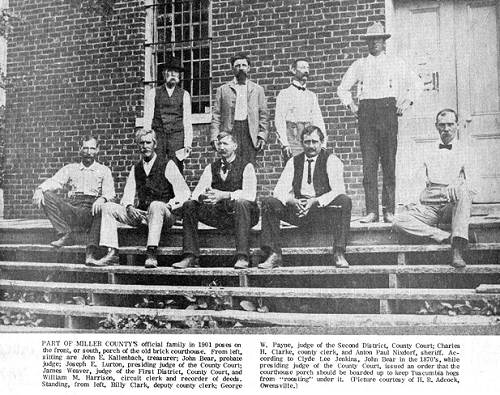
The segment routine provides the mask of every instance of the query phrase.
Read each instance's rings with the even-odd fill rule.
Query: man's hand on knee
[[[102,210],[102,206],[106,203],[106,199],[104,197],[100,197],[93,203],[92,208],[92,215],[94,216],[100,214]]]
[[[143,217],[140,210],[136,209],[133,205],[129,204],[126,208],[127,214],[130,218],[131,219],[136,222],[141,222]]]
[[[317,198],[310,198],[305,201],[305,204],[303,204],[303,207],[301,215],[299,215],[299,217],[303,217],[307,215],[312,207],[316,207],[319,204]]]
[[[40,208],[45,204],[44,199],[44,197],[42,189],[38,188],[34,192],[32,200],[34,205],[39,208]]]

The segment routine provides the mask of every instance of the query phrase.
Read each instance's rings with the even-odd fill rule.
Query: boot
[[[87,266],[94,266],[94,265],[97,261],[98,260],[94,257],[94,253],[95,247],[96,246],[90,245],[86,247],[85,264]]]
[[[362,223],[369,223],[378,222],[379,218],[377,213],[372,212],[370,213],[369,213],[365,216],[361,218],[359,222]]]
[[[451,266],[452,266],[458,269],[466,267],[466,263],[464,259],[464,253],[466,249],[467,245],[467,240],[463,239],[459,237],[452,238],[452,259]]]
[[[345,258],[344,253],[342,249],[335,249],[334,254],[334,265],[339,268],[347,268],[349,267],[349,263],[348,262]]]
[[[249,266],[249,262],[248,258],[244,255],[238,255],[237,261],[236,262],[234,266],[235,269],[247,269]]]
[[[273,269],[273,268],[282,266],[282,258],[281,254],[276,254],[278,253],[271,252],[271,253],[266,260],[262,263],[258,265],[259,270],[260,269]]]
[[[176,269],[184,269],[192,267],[199,267],[199,258],[194,256],[195,255],[187,255],[180,261],[173,264],[172,267]]]
[[[51,242],[50,245],[54,247],[58,248],[69,245],[72,245],[74,241],[73,242],[73,238],[71,232],[67,232],[69,233],[62,234],[59,239]]]
[[[106,255],[102,258],[88,265],[91,266],[101,267],[104,266],[109,266],[118,265],[119,263],[119,259],[118,250],[114,248],[108,248],[108,251]]]
[[[145,268],[156,268],[158,267],[156,247],[149,247],[148,245],[147,252],[147,256],[145,262]]]

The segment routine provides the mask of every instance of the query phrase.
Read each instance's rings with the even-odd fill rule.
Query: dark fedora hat
[[[180,72],[184,72],[184,67],[183,69],[181,61],[179,58],[173,57],[168,57],[164,63],[163,66],[163,70],[176,70]]]

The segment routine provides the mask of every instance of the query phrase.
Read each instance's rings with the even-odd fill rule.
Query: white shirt
[[[247,95],[248,89],[246,80],[244,84],[239,84],[235,78],[236,99],[235,106],[235,112],[234,119],[238,121],[242,121],[247,119],[248,114],[247,103],[248,102]]]
[[[75,163],[66,165],[61,169],[52,177],[43,182],[39,187],[42,191],[62,189],[65,185],[69,186],[70,190],[68,194],[69,196],[81,194],[99,197],[100,196],[104,197],[107,201],[114,199],[115,195],[114,183],[111,171],[108,167],[94,161],[89,167],[85,167],[82,163]]]
[[[184,91],[183,100],[183,116],[184,138],[184,147],[192,147],[193,135],[192,120],[192,116],[191,99],[189,93],[186,91]],[[168,96],[171,97],[175,88],[169,88],[165,85]]]
[[[178,168],[173,161],[169,160],[165,169],[165,177],[172,186],[174,192],[174,196],[168,203],[172,209],[175,209],[182,206],[184,202],[188,200],[190,196],[190,190]],[[135,170],[135,164],[131,169],[125,185],[123,196],[121,200],[121,205],[126,206],[134,204],[136,193]],[[146,174],[149,175],[153,165],[157,158],[156,153],[153,158],[149,162],[141,161],[141,163]]]
[[[313,158],[305,158],[304,162],[303,175],[301,189],[301,194],[305,196],[317,197],[319,203],[319,207],[323,207],[329,205],[339,194],[345,194],[345,188],[343,174],[343,164],[337,156],[330,154],[327,160],[327,172],[331,191],[320,196],[316,196],[314,189],[313,183],[307,185],[308,164],[307,159],[315,159],[312,165],[311,179],[313,181],[316,162],[317,157]],[[293,157],[287,161],[287,163],[274,189],[273,196],[280,200],[284,205],[290,199],[295,197],[293,192],[294,164]]]
[[[243,172],[243,178],[242,189],[234,191],[230,193],[231,200],[244,199],[250,201],[256,201],[257,180],[254,167],[251,163],[247,163]],[[208,164],[205,168],[199,181],[193,192],[192,197],[193,200],[197,200],[201,194],[205,193],[206,189],[211,187],[212,183],[212,164]],[[222,170],[221,171],[221,176],[224,177]],[[227,172],[224,176],[227,177]]]
[[[301,85],[296,81],[293,81],[291,86],[280,91],[276,99],[275,124],[278,135],[282,145],[287,146],[288,140],[286,130],[286,121],[310,123],[320,128],[326,138],[325,125],[318,102],[317,95],[313,92],[307,89],[303,90],[296,87]]]
[[[378,56],[369,55],[366,57],[356,60],[349,68],[345,74],[337,90],[337,94],[343,104],[348,107],[353,101],[350,90],[357,83],[357,94],[358,100],[388,98],[396,98],[398,104],[407,101],[414,102],[423,90],[423,85],[421,79],[399,58],[382,53]]]

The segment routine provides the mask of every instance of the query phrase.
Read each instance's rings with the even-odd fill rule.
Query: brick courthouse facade
[[[137,158],[133,137],[135,128],[144,116],[144,100],[146,13],[144,1],[10,0],[10,6],[21,18],[12,22],[12,31],[9,37],[6,136],[5,214],[7,218],[37,217],[43,214],[31,206],[33,188],[77,156],[79,137],[90,132],[101,139],[100,161],[112,168],[119,196],[123,190],[124,182],[130,166]],[[277,0],[273,1],[213,0],[211,4],[211,42],[212,98],[216,88],[232,77],[228,60],[234,52],[250,52],[252,60],[251,78],[264,87],[273,121],[276,94],[290,83],[289,65],[296,56],[310,58],[311,72],[309,88],[317,93],[329,136],[328,148],[333,149],[345,164],[345,176],[348,192],[353,198],[355,212],[360,213],[363,206],[361,157],[355,119],[347,114],[334,93],[346,68],[366,51],[360,36],[373,21],[384,21],[384,0]],[[262,195],[269,194],[277,180],[283,165],[272,121],[269,138],[264,154],[259,156],[258,171],[259,187]],[[215,157],[208,145],[208,123],[194,125],[193,154],[187,163],[185,173],[189,183],[193,188],[205,166]]]

